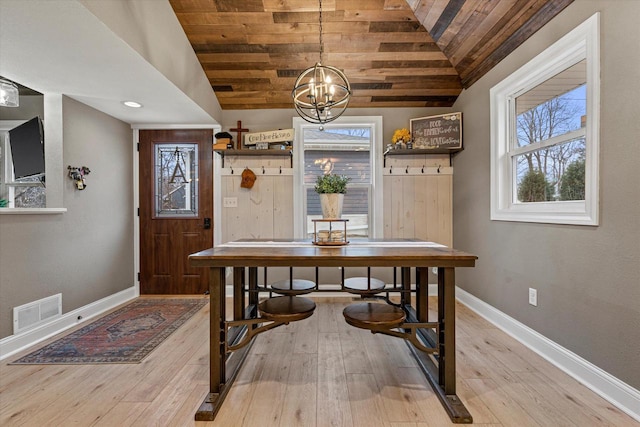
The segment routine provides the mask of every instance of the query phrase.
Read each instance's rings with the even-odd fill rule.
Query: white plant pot
[[[324,193],[323,194],[319,194],[322,211],[324,219],[337,219],[341,218],[343,204],[344,194],[338,193],[332,193],[328,194]]]

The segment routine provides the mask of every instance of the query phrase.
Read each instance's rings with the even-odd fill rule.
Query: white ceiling
[[[217,123],[214,119],[148,62],[78,2],[66,0],[42,1],[0,0],[0,75],[42,93],[61,93],[118,119],[131,124],[194,124]],[[132,109],[121,104],[126,100],[133,100],[143,104],[144,108]]]

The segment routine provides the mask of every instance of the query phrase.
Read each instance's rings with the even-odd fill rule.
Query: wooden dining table
[[[394,267],[394,283],[384,290],[390,294],[397,293],[397,298],[406,314],[406,322],[428,323],[428,273],[431,268],[437,269],[437,318],[433,328],[418,328],[416,332],[421,342],[435,349],[429,354],[408,343],[410,350],[452,421],[456,423],[472,423],[472,416],[456,394],[455,303],[455,267],[475,267],[476,256],[435,243],[411,239],[399,240],[377,239],[362,239],[338,246],[318,246],[307,240],[242,240],[226,243],[189,255],[189,261],[192,266],[209,268],[210,324],[210,390],[195,415],[196,420],[209,421],[214,419],[235,379],[253,343],[252,329],[260,322],[257,307],[260,291],[266,291],[258,285],[258,268],[287,267]],[[233,320],[227,320],[226,305],[226,288],[227,268],[233,268]],[[328,291],[319,283],[314,292]],[[400,273],[399,283],[395,284],[396,268]],[[330,290],[336,292],[335,285]]]

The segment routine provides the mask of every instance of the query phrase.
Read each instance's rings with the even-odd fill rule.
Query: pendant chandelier
[[[0,106],[9,107],[19,107],[19,92],[18,88],[16,84],[10,81],[0,78]]]
[[[350,85],[344,73],[335,67],[322,65],[323,53],[324,53],[322,28],[322,0],[319,0],[319,25],[320,59],[318,63],[302,72],[296,80],[292,94],[295,108],[298,114],[307,122],[320,124],[320,130],[323,130],[323,125],[336,119],[346,110],[351,94]]]

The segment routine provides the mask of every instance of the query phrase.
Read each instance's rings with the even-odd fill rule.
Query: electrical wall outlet
[[[537,290],[533,288],[529,288],[529,304],[535,306],[537,306]]]
[[[237,197],[224,197],[223,200],[223,207],[228,208],[234,208],[238,206],[238,202]]]

